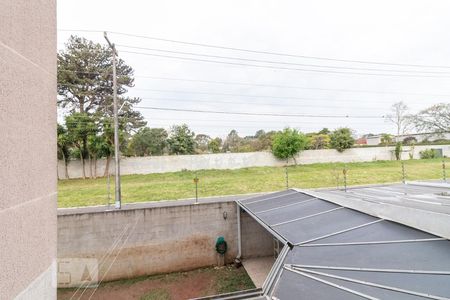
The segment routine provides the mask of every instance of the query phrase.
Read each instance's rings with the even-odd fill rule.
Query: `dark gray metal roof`
[[[263,294],[274,299],[450,299],[450,240],[388,220],[345,207],[320,198],[320,193],[311,194],[304,191],[288,190],[238,201],[238,204],[267,229],[284,242],[286,246],[280,255],[263,287]],[[345,193],[345,197],[374,198],[375,203],[381,199],[394,202],[396,206],[415,207],[419,206],[440,214],[449,212],[447,205],[450,199],[446,194],[450,191],[448,187],[411,185],[394,185],[353,189]],[[342,195],[342,191],[321,191],[329,196]]]
[[[371,202],[381,202],[407,207],[442,213],[450,214],[450,184],[442,184],[434,186],[418,185],[422,183],[413,183],[409,184],[398,184],[386,186],[365,187],[351,188],[344,194],[346,198],[361,199]],[[330,196],[343,195],[342,191],[337,190],[329,191],[322,191],[319,193],[323,196],[328,195]]]

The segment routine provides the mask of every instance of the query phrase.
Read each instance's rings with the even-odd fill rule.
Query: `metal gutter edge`
[[[448,188],[450,191],[450,183],[448,182],[426,182],[412,181],[408,181],[404,184],[416,186],[432,187],[443,188]]]
[[[263,294],[266,295],[273,289],[273,284],[274,286],[275,279],[279,277],[279,274],[282,269],[283,263],[286,257],[289,252],[293,247],[293,245],[289,243],[284,246],[280,254],[271,269],[266,279],[263,284],[262,289]]]
[[[254,297],[260,297],[262,296],[262,292],[261,288],[258,288],[254,289],[246,290],[234,292],[214,295],[189,299],[192,300],[203,300],[222,299],[234,300],[243,299],[251,299]]]

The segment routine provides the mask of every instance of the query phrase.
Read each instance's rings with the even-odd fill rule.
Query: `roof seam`
[[[270,225],[271,226],[273,227],[287,224],[307,219],[325,214],[341,209],[343,209],[346,207],[340,206],[339,207],[324,211],[310,215],[294,219]]]
[[[305,273],[304,272],[293,269],[286,266],[282,267],[289,271],[320,282],[338,289],[348,292],[352,294],[357,295],[366,299],[375,300],[379,300],[379,299],[368,295],[343,286],[331,282]]]
[[[291,264],[291,266],[300,267],[298,268],[317,269],[339,270],[346,271],[354,271],[369,272],[392,273],[399,273],[414,274],[437,275],[450,275],[450,271],[438,271],[416,270],[393,269],[366,268],[346,267],[323,266],[317,265],[303,265]]]
[[[309,199],[299,202],[289,204],[281,206],[280,206],[273,208],[260,211],[255,212],[255,214],[263,213],[276,210],[279,209],[296,205],[302,204],[313,201],[314,200],[321,200],[317,198],[312,198],[314,199]]]
[[[342,230],[329,234],[318,237],[308,240],[300,242],[295,243],[294,245],[297,246],[311,242],[322,239],[328,237],[334,236],[339,234],[347,232],[371,225],[382,221],[386,221],[383,219],[379,219],[374,221],[366,223],[356,226]]]
[[[295,191],[292,193],[284,194],[267,198],[260,199],[258,200],[252,201],[245,203],[242,202],[242,200],[240,201],[239,202],[244,204],[246,205],[260,202],[264,201],[278,198],[287,196],[292,195],[299,193],[300,192]],[[248,199],[243,199],[243,200],[247,200],[252,199],[250,198]]]
[[[383,244],[389,244],[404,243],[425,242],[439,241],[448,240],[444,238],[429,238],[427,239],[416,239],[394,240],[375,241],[359,242],[351,242],[333,243],[313,244],[297,245],[300,247],[312,247],[331,246],[336,246],[357,245],[362,245]]]
[[[294,270],[299,270],[300,272],[304,272],[322,276],[336,279],[350,282],[367,286],[389,290],[396,292],[412,295],[423,297],[430,299],[442,300],[449,299],[449,298],[428,294],[417,292],[410,290],[395,287],[386,285],[379,284],[367,281],[359,280],[347,277],[329,274],[327,273],[319,272],[301,268],[295,269],[297,268],[293,267]]]

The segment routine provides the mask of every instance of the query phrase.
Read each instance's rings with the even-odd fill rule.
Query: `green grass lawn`
[[[199,178],[199,197],[275,191],[286,188],[285,175],[285,168],[277,167],[256,167],[233,170],[217,170],[185,171],[169,173],[141,175],[122,175],[122,199],[123,203],[150,201],[183,199],[195,197],[195,187],[193,180],[196,173]],[[70,207],[108,204],[106,177],[96,179],[82,179],[60,180],[58,184],[58,207]],[[290,187],[305,188],[334,187],[343,185],[343,163],[326,163],[306,165],[292,166],[288,168]],[[348,163],[348,185],[372,184],[377,183],[400,182],[402,178],[401,164],[397,161],[376,161],[378,162],[355,163]],[[411,160],[405,161],[407,180],[428,179],[437,179],[442,178],[442,159],[431,159],[429,160]],[[114,198],[114,181],[111,177],[111,197]],[[447,166],[450,166],[450,160],[447,158]]]

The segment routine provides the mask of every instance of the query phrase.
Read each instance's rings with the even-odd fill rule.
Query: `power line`
[[[281,96],[259,95],[240,94],[230,93],[219,93],[211,92],[195,91],[173,90],[156,89],[138,88],[133,88],[134,90],[143,91],[157,92],[162,93],[171,93],[194,94],[204,95],[223,96],[241,97],[258,98],[264,98],[278,100],[282,99],[289,100],[296,100],[319,101],[326,101],[347,102],[362,102],[361,99],[341,99],[319,98],[300,97],[288,96]],[[381,101],[380,99],[377,99],[377,102],[382,102],[393,103],[396,101],[394,100]]]
[[[279,85],[273,84],[251,83],[240,82],[218,81],[207,80],[193,79],[179,78],[167,77],[151,76],[145,75],[141,76],[137,75],[133,77],[140,78],[156,80],[181,81],[190,82],[207,83],[227,85],[234,85],[249,86],[274,88],[291,89],[315,90],[324,91],[342,92],[359,93],[389,94],[396,95],[405,95],[422,96],[445,97],[450,97],[450,94],[432,94],[418,93],[400,92],[390,91],[392,92],[385,91],[363,90],[342,89],[328,88],[306,87],[299,86]]]
[[[97,30],[81,29],[57,29],[57,31],[66,32],[77,32],[94,33],[102,33],[103,35],[104,30]]]
[[[301,86],[279,85],[274,84],[254,83],[240,82],[218,81],[209,80],[193,79],[179,78],[144,75],[133,75],[134,78],[138,78],[156,80],[179,81],[189,82],[204,83],[227,85],[253,86],[258,87],[278,88],[285,89],[317,90],[320,91],[346,92],[351,93],[364,93],[402,95],[422,96],[439,97],[450,97],[450,94],[438,94],[416,93],[405,92],[389,91],[361,90],[345,89],[327,88],[309,87]],[[107,75],[107,74],[96,72],[80,71],[64,70],[64,72],[78,73],[83,74],[103,75]],[[77,86],[76,84],[63,84],[68,85]],[[269,96],[273,98],[276,98],[276,96]],[[121,76],[120,74],[117,76]]]
[[[312,56],[300,55],[284,53],[267,51],[255,50],[240,48],[224,46],[215,45],[203,43],[189,42],[171,39],[153,37],[151,36],[141,35],[126,33],[114,31],[108,31],[112,34],[127,36],[160,41],[204,47],[221,49],[253,53],[280,56],[302,58],[309,59],[322,60],[342,62],[364,64],[388,65],[393,66],[411,67],[430,68],[445,68],[449,70],[450,66],[425,65],[419,64],[412,64],[396,63],[373,61],[357,60],[341,59],[324,57]]]
[[[429,65],[419,64],[414,64],[396,63],[375,61],[359,60],[342,59],[325,57],[301,55],[284,53],[267,51],[247,49],[241,48],[224,46],[193,42],[182,41],[178,40],[154,37],[150,36],[133,34],[121,32],[113,31],[106,31],[112,34],[147,39],[181,44],[213,48],[245,52],[278,56],[291,57],[319,60],[342,62],[364,64],[384,65],[391,66],[411,67],[426,68],[433,68],[450,69],[450,66]],[[104,30],[71,29],[58,29],[58,31],[65,32],[73,32],[96,33],[103,33]]]
[[[422,74],[426,73],[431,74],[450,74],[450,72],[425,71],[409,70],[382,69],[370,68],[347,67],[326,65],[308,64],[297,63],[277,61],[250,59],[238,57],[222,56],[214,55],[202,54],[191,52],[186,52],[169,50],[163,49],[142,47],[125,45],[121,44],[116,44],[118,46],[126,48],[143,50],[147,50],[166,53],[171,53],[188,55],[206,57],[212,58],[229,59],[243,61],[266,63],[288,65],[303,66],[310,67],[325,68],[347,70],[375,71],[382,72],[389,72],[412,73],[417,73]]]
[[[191,61],[220,64],[228,65],[241,66],[246,66],[260,68],[264,68],[278,70],[283,70],[296,71],[329,74],[356,75],[367,76],[373,76],[396,77],[421,78],[449,78],[450,76],[416,75],[404,74],[396,74],[374,73],[349,72],[333,71],[319,70],[311,69],[295,68],[283,67],[264,65],[260,65],[244,63],[230,62],[221,61],[206,59],[201,59],[168,55],[155,54],[149,53],[144,53],[131,51],[121,50],[121,53],[126,53],[158,57],[190,61]]]
[[[323,108],[327,109],[332,108],[342,108],[342,106],[319,105],[299,104],[295,105],[295,104],[266,103],[250,102],[226,101],[214,100],[200,100],[184,99],[162,98],[149,98],[143,97],[142,100],[159,101],[166,101],[195,103],[218,104],[226,104],[249,105],[257,105],[266,106],[289,107],[298,107],[307,108],[305,107],[314,108]],[[377,109],[381,109],[381,108],[385,109],[387,107],[360,107],[355,109],[366,109],[370,110]]]
[[[187,118],[159,118],[147,117],[143,120],[149,123],[153,123],[154,120],[159,121],[181,121],[181,123],[186,122],[190,123],[193,122],[212,122],[216,123],[219,121],[217,118],[213,119],[209,119],[197,118],[193,119]],[[230,123],[234,124],[239,123],[272,123],[277,124],[281,123],[286,120],[280,121],[266,120],[262,121],[258,120],[239,120],[233,119],[235,120],[226,119],[228,120],[220,120],[221,123]],[[289,121],[288,124],[297,124],[301,125],[308,124],[317,124],[317,121],[307,121],[301,120],[303,121]],[[373,121],[380,122],[376,119],[370,119],[366,120],[360,119],[351,119],[352,123],[360,123],[358,122],[367,123]],[[75,121],[68,122],[72,124],[76,123],[80,123],[93,124],[92,122],[86,121],[82,121],[79,120]],[[119,116],[120,119],[125,120],[129,120],[132,118],[122,117],[124,116]],[[109,116],[104,118],[110,118]]]
[[[245,115],[264,116],[287,117],[295,117],[318,118],[371,118],[384,119],[386,116],[361,116],[339,115],[324,115],[302,114],[293,114],[271,113],[264,113],[242,112],[216,111],[208,110],[184,109],[156,107],[140,106],[135,106],[135,108],[144,109],[166,111],[188,112],[201,113],[223,114],[240,115]]]

